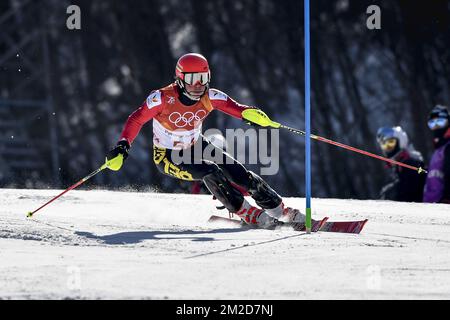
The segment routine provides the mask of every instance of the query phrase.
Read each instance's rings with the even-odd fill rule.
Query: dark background
[[[47,0],[0,0],[0,187],[34,188],[67,187],[100,166],[107,152],[115,143],[129,114],[137,108],[151,90],[165,86],[173,80],[175,63],[180,55],[193,51],[202,53],[209,59],[212,72],[212,86],[224,91],[240,102],[260,107],[274,120],[304,130],[303,1],[249,0],[132,0],[95,0],[77,1]],[[450,18],[450,1],[367,0],[312,0],[311,8],[312,133],[379,154],[375,141],[376,129],[381,126],[402,125],[412,141],[428,162],[432,151],[431,136],[426,124],[428,111],[436,104],[450,104],[449,62]],[[312,141],[312,180],[313,196],[343,198],[377,198],[387,172],[382,162],[319,142]],[[156,171],[151,158],[151,124],[147,124],[135,142],[130,156],[121,172],[102,172],[83,188],[125,188],[132,190],[187,191],[190,185],[166,178]],[[304,196],[304,138],[280,131],[280,173],[266,178],[282,195]],[[222,129],[248,126],[217,111],[209,117],[204,126]],[[76,3],[81,9],[81,30],[66,29],[67,7]],[[368,30],[366,8],[373,3],[381,7],[381,30]]]

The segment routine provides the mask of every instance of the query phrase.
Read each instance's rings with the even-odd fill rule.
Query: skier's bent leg
[[[165,149],[154,146],[154,161],[159,171],[165,174],[178,179],[191,181],[196,180],[203,180],[209,190],[230,212],[236,214],[247,223],[263,227],[271,227],[275,219],[271,216],[276,216],[276,212],[282,207],[281,197],[279,197],[273,189],[259,177],[255,174],[249,171],[241,164],[237,162],[224,168],[211,161],[203,160],[198,163],[193,162],[189,163],[176,164],[172,161],[171,152]],[[264,210],[251,206],[244,198],[241,192],[233,186],[230,180],[245,188]],[[275,210],[275,214],[270,212]]]
[[[233,187],[217,164],[211,161],[199,159],[201,161],[192,161],[189,163],[183,163],[175,164],[173,160],[171,151],[164,148],[160,148],[154,145],[154,161],[160,172],[175,178],[185,180],[203,180],[209,190],[230,212],[235,213],[241,208],[244,200],[243,194]],[[191,152],[191,155],[196,153]]]
[[[259,206],[265,209],[272,209],[278,207],[282,202],[282,198],[270,187],[268,183],[255,173],[251,171],[248,171],[248,191],[249,193]]]
[[[249,188],[249,192],[258,205],[265,209],[268,215],[272,217],[280,220],[292,222],[292,221],[299,222],[305,222],[305,215],[301,213],[298,209],[294,209],[289,207],[285,207],[281,197],[269,186],[267,182],[263,180],[260,176],[249,170],[249,182],[250,180]]]
[[[210,191],[230,212],[237,215],[246,223],[250,225],[255,225],[264,228],[270,228],[276,225],[276,220],[270,216],[262,209],[257,208],[251,205],[244,197],[241,192],[234,188],[221,170],[217,165],[216,170],[204,176],[203,180],[205,184]]]
[[[284,206],[282,199],[270,185],[254,172],[248,170],[239,162],[230,155],[222,150],[218,150],[222,152],[224,158],[222,164],[219,165],[228,179],[233,183],[246,190],[261,208],[263,208],[268,215],[274,218],[286,221],[305,222],[305,216],[299,210]]]
[[[272,209],[278,207],[282,202],[282,198],[260,177],[252,171],[246,170],[248,169],[229,154],[217,148],[216,152],[221,152],[223,157],[223,162],[219,166],[222,170],[225,176],[233,183],[246,190],[261,208],[266,209]]]
[[[219,167],[215,164],[211,164],[212,169],[210,173],[206,174],[203,178],[203,182],[204,182],[208,189],[229,211],[233,213],[237,212],[241,208],[244,198],[242,194],[232,186]]]

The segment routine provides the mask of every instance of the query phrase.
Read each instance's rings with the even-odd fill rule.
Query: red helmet
[[[189,53],[184,55],[178,60],[175,71],[176,75],[176,82],[183,94],[192,100],[198,100],[208,91],[210,79],[211,78],[210,71],[207,59],[202,55],[195,53]],[[190,89],[186,88],[189,84]]]
[[[176,67],[176,77],[186,82],[185,76],[186,74],[197,73],[207,73],[208,77],[207,82],[209,82],[210,78],[210,72],[209,65],[207,59],[203,55],[195,53],[188,53],[179,58]]]

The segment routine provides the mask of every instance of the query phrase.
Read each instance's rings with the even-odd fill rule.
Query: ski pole
[[[82,184],[103,170],[108,167],[108,162],[104,164],[99,168],[91,173],[87,176],[83,178],[75,184],[68,188],[58,195],[37,209],[33,211],[28,212],[27,217],[30,218],[38,211],[57,199],[69,191],[74,189]]]
[[[244,120],[248,121],[249,124],[256,124],[263,127],[270,127],[279,129],[280,128],[289,130],[291,132],[301,135],[306,136],[306,133],[304,131],[283,125],[277,122],[273,121],[262,111],[258,109],[254,109],[250,108],[243,111],[242,116]],[[413,166],[394,160],[384,157],[353,147],[316,135],[310,134],[310,138],[330,144],[352,151],[368,156],[387,162],[407,168],[418,172],[418,174],[423,173],[427,173],[427,171],[420,167]]]
[[[362,154],[368,156],[387,162],[407,168],[416,171],[420,174],[421,173],[427,173],[427,171],[420,167],[413,166],[394,160],[374,154],[369,152],[334,141],[317,135],[312,134],[309,136],[313,139],[334,145],[342,148]],[[279,128],[287,129],[291,132],[301,135],[305,136],[306,134],[304,131],[286,126],[279,123]]]

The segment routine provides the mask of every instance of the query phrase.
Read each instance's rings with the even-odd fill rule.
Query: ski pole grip
[[[242,118],[254,124],[256,124],[262,127],[265,127],[280,128],[282,124],[272,121],[262,110],[250,108],[252,109],[247,109],[242,112]]]
[[[122,166],[124,161],[124,157],[123,154],[118,154],[115,158],[108,160],[109,159],[105,159],[105,164],[101,167],[102,169],[107,168],[114,171],[119,171]]]
[[[419,167],[417,171],[418,171],[418,175],[419,174],[423,173],[426,174],[429,172],[421,167]]]

